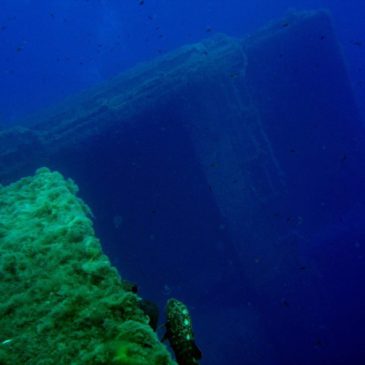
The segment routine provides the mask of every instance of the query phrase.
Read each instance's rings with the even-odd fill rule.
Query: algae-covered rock
[[[66,181],[59,173],[43,168],[38,170],[35,176],[24,178],[14,184],[0,188],[0,361],[0,365],[44,365],[59,364],[76,365],[81,364],[164,365],[173,364],[169,354],[148,324],[148,319],[138,306],[140,298],[134,293],[125,289],[117,271],[102,252],[100,244],[95,237],[88,207],[76,196],[77,186],[70,180]]]

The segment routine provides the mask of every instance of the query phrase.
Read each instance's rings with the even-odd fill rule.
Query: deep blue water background
[[[186,148],[188,138],[174,124],[163,136],[154,129],[150,128],[142,131],[117,152],[134,156],[136,166],[125,178],[127,187],[134,184],[136,191],[142,192],[138,199],[129,199],[120,182],[126,167],[115,161],[104,164],[115,153],[107,146],[94,157],[92,165],[82,168],[90,171],[89,181],[82,174],[73,177],[81,188],[81,194],[95,211],[97,232],[113,262],[125,276],[138,282],[141,293],[162,306],[169,295],[181,298],[191,306],[198,342],[204,354],[202,364],[293,364],[289,359],[297,357],[300,350],[301,364],[365,364],[365,268],[365,210],[362,206],[344,210],[345,203],[339,202],[332,213],[344,216],[339,223],[321,228],[316,235],[300,243],[303,254],[313,265],[317,279],[315,289],[294,292],[290,298],[272,298],[272,302],[266,304],[257,293],[257,289],[245,284],[244,274],[239,271],[234,250],[223,246],[229,240],[217,208],[212,203],[210,192],[205,189],[203,176],[199,176],[193,152]],[[365,4],[361,1],[295,1],[243,0],[181,1],[145,0],[142,6],[138,0],[120,1],[77,0],[61,1],[26,1],[2,0],[0,6],[0,126],[12,125],[18,119],[110,77],[132,66],[182,45],[200,40],[219,31],[239,38],[292,10],[330,9],[336,34],[340,43],[360,112],[365,116],[365,28],[364,24]],[[298,322],[307,332],[294,334],[289,322]],[[161,150],[140,150],[141,146],[148,148],[151,140],[160,142]],[[275,304],[282,307],[282,318],[273,318]],[[163,188],[147,183],[161,178]],[[171,157],[163,154],[167,147],[174,153]],[[91,170],[105,164],[105,172]],[[163,268],[158,265],[161,255],[165,256]],[[123,231],[125,224],[133,234],[126,235]],[[320,295],[314,301],[306,292]],[[184,176],[177,176],[175,171],[184,171]],[[187,191],[185,186],[194,186],[194,191]],[[185,201],[184,206],[175,206],[178,201]],[[138,163],[151,168],[138,169]],[[165,219],[172,215],[177,223]],[[169,247],[159,242],[172,242]],[[314,323],[301,324],[314,318]],[[206,281],[211,287],[203,287]]]
[[[118,73],[138,62],[144,61],[184,44],[200,40],[215,32],[223,32],[232,36],[241,36],[248,32],[252,32],[269,21],[283,16],[289,10],[302,10],[324,8],[331,10],[337,34],[341,43],[351,75],[354,88],[360,100],[364,99],[365,78],[364,61],[365,54],[363,17],[364,5],[361,0],[344,1],[340,0],[274,1],[265,0],[249,1],[232,0],[190,1],[146,0],[142,6],[138,0],[118,1],[95,0],[53,1],[2,0],[0,22],[0,79],[2,87],[0,102],[1,113],[0,122],[12,121],[28,112],[49,104]]]

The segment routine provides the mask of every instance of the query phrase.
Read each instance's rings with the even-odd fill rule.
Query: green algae
[[[87,205],[76,196],[78,186],[70,180],[65,180],[61,174],[42,168],[37,171],[34,177],[28,177],[8,186],[0,188],[0,354],[0,365],[49,365],[53,364],[66,365],[98,365],[109,364],[132,365],[167,365],[174,364],[167,350],[160,342],[148,323],[148,319],[138,305],[140,297],[126,289],[117,271],[102,252],[100,243],[95,236],[90,217],[91,213]]]

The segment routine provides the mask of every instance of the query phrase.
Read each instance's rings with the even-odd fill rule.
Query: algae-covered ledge
[[[42,168],[32,177],[24,178],[6,187],[0,187],[0,273],[1,277],[0,292],[0,365],[28,365],[75,364],[169,365],[176,364],[149,324],[149,320],[139,304],[141,299],[128,288],[103,253],[99,241],[95,236],[90,217],[90,210],[84,202],[76,197],[77,187],[71,180],[65,180],[61,174]]]

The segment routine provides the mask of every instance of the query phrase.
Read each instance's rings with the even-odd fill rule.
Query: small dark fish
[[[229,75],[229,77],[233,79],[238,77],[239,75],[239,73],[237,72],[231,72]]]
[[[324,347],[325,344],[324,343],[322,340],[323,339],[317,338],[314,342],[314,347],[316,348],[320,348]]]
[[[123,289],[126,291],[136,293],[138,292],[138,287],[136,283],[123,279],[122,281]]]
[[[289,307],[289,301],[288,303],[287,299],[283,298],[281,300],[282,307],[283,306],[287,308]]]
[[[191,318],[187,306],[183,303],[173,298],[172,298],[167,301],[166,312],[167,321],[166,324],[166,332],[163,340],[167,338],[175,354],[176,360],[179,365],[199,365],[198,361],[202,355],[200,350],[195,344]]]
[[[138,304],[140,309],[142,309],[145,314],[149,317],[149,324],[154,331],[158,330],[157,329],[159,317],[159,310],[157,305],[153,302],[148,300],[142,299],[138,302]]]
[[[356,46],[361,47],[363,46],[363,42],[359,40],[355,40],[351,42],[352,44]]]
[[[343,162],[347,160],[347,155],[344,153],[342,156],[341,161],[343,161]]]

